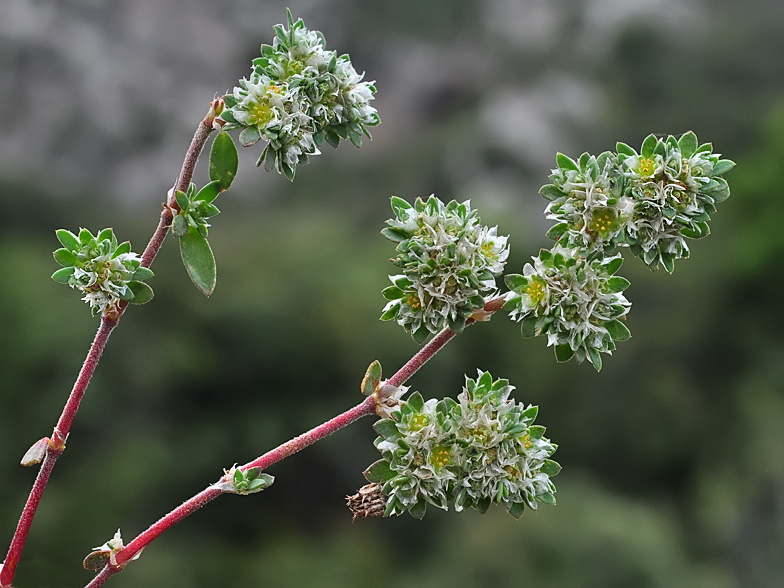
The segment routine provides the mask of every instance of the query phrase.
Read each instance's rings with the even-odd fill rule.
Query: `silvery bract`
[[[413,206],[398,197],[392,197],[392,206],[396,216],[387,222],[388,226],[381,233],[397,244],[397,256],[392,261],[404,274],[389,276],[393,284],[382,292],[389,301],[382,314],[382,320],[396,320],[420,342],[447,326],[459,333],[473,313],[484,306],[486,297],[496,292],[496,278],[503,270],[509,251],[506,236],[498,236],[496,227],[490,228],[482,225],[476,210],[472,210],[469,201],[460,204],[455,201],[445,204],[433,196],[425,202],[418,198]]]
[[[480,371],[478,380],[467,379],[466,386],[456,401],[450,399],[424,401],[419,393],[414,394],[386,419],[376,422],[375,427],[380,436],[375,443],[383,457],[365,472],[368,481],[380,483],[387,502],[385,517],[407,511],[421,519],[428,503],[446,510],[451,503],[457,511],[473,507],[483,512],[493,503],[503,504],[514,517],[521,516],[526,505],[536,511],[539,502],[555,504],[555,488],[550,478],[560,471],[560,466],[549,458],[558,447],[544,437],[544,427],[532,424],[538,412],[535,406],[525,406],[508,397],[514,388],[505,380],[493,380],[489,373]]]
[[[523,275],[511,274],[504,277],[510,290],[505,307],[513,320],[522,321],[522,331],[524,338],[543,334],[548,336],[548,346],[554,346],[557,359],[565,362],[575,356],[580,363],[587,358],[597,370],[602,367],[600,352],[609,353],[615,349],[615,342],[630,338],[629,330],[619,319],[627,314],[630,304],[621,292],[629,286],[628,280],[614,275],[623,263],[620,255],[589,260],[580,256],[578,248],[565,248],[557,245],[551,250],[541,250],[539,256],[524,266]]]
[[[153,276],[153,272],[145,267],[141,267],[141,260],[137,254],[132,252],[130,242],[118,243],[112,229],[105,229],[94,236],[88,229],[81,229],[78,236],[62,228],[55,233],[64,247],[54,252],[54,258],[63,268],[55,272],[51,277],[57,282],[70,285],[84,294],[83,300],[89,304],[93,315],[113,311],[121,300],[138,304],[147,303],[153,296],[152,289],[141,281]]]
[[[239,140],[245,148],[261,140],[268,142],[257,164],[264,162],[267,169],[275,168],[292,180],[297,164],[307,164],[309,155],[316,155],[325,140],[335,148],[342,139],[348,139],[359,148],[362,135],[370,136],[366,128],[380,123],[376,109],[369,105],[376,91],[373,82],[362,81],[363,76],[357,73],[347,55],[338,56],[335,51],[326,51],[324,37],[320,32],[308,30],[301,19],[295,22],[288,11],[288,28],[276,24],[273,45],[261,45],[261,57],[253,60],[253,68],[249,79],[242,78],[231,94],[224,97],[227,108],[219,115],[226,124],[223,129],[243,128]]]
[[[653,270],[662,265],[670,274],[674,269],[674,260],[690,255],[686,238],[697,239],[709,234],[708,222],[716,204],[730,196],[727,182],[720,176],[735,165],[713,153],[711,144],[699,144],[693,132],[687,132],[678,140],[671,136],[664,139],[651,135],[645,139],[639,154],[626,144],[618,143],[617,154],[606,152],[597,157],[584,153],[577,162],[562,154],[557,155],[558,166],[550,177],[551,183],[541,188],[540,193],[551,201],[546,210],[548,217],[558,223],[547,233],[562,246],[578,248],[585,256],[595,252],[610,254],[616,246],[627,246]]]

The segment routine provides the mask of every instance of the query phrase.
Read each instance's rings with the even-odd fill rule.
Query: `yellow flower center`
[[[430,463],[438,470],[444,467],[449,463],[451,455],[449,451],[446,447],[440,446],[435,446],[431,452],[430,457]]]
[[[655,164],[653,159],[647,158],[640,158],[639,163],[639,172],[642,177],[650,177],[654,174],[655,168]]]
[[[545,302],[547,295],[546,287],[544,281],[537,276],[533,276],[530,280],[528,285],[526,288],[526,293],[533,305],[540,305]]]

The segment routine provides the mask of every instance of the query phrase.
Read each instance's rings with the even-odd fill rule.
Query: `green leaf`
[[[139,267],[132,276],[132,280],[139,281],[147,280],[155,275],[149,268],[143,267]]]
[[[588,359],[589,361],[597,371],[600,371],[602,367],[602,361],[601,356],[599,352],[596,348],[592,347],[588,347],[587,352],[588,350]]]
[[[618,142],[616,145],[616,149],[617,153],[622,155],[633,156],[637,155],[636,151],[628,145],[622,142]]]
[[[120,244],[115,251],[112,257],[114,259],[118,257],[123,254],[130,253],[131,249],[131,245],[129,241],[127,241]]]
[[[381,292],[383,297],[389,300],[395,300],[403,298],[405,294],[401,289],[394,285],[386,288]]]
[[[508,507],[508,511],[514,518],[518,519],[524,514],[525,506],[525,502],[518,502],[517,503],[513,503]]]
[[[546,235],[548,238],[554,241],[558,241],[562,235],[568,231],[568,223],[559,223],[550,228],[547,232]]]
[[[244,128],[239,135],[239,140],[242,146],[246,148],[253,145],[261,140],[261,135],[256,127],[249,126]]]
[[[227,190],[231,185],[236,175],[238,167],[238,155],[236,146],[232,138],[229,134],[224,132],[217,135],[213,142],[210,153],[209,170],[210,180],[219,182],[222,190]]]
[[[642,157],[647,158],[651,158],[654,153],[655,146],[656,148],[658,141],[656,136],[650,133],[643,142],[641,149],[641,153]]]
[[[403,199],[396,196],[392,196],[390,200],[391,206],[397,217],[401,217],[408,216],[402,212],[409,210],[413,208],[412,205]]]
[[[532,422],[536,417],[538,413],[538,406],[532,405],[525,410],[521,415],[521,418],[530,420]]]
[[[539,425],[534,425],[529,428],[529,434],[532,438],[537,439],[541,439],[546,431],[546,427]]]
[[[507,286],[510,290],[515,291],[528,285],[528,279],[521,275],[517,274],[509,274],[504,276],[504,280]]]
[[[716,176],[722,175],[731,169],[736,165],[734,161],[728,160],[719,160],[714,166],[711,175]]]
[[[281,165],[282,170],[284,175],[289,181],[293,181],[295,174],[295,167],[293,167],[284,162]]]
[[[150,301],[154,296],[152,288],[144,282],[133,280],[128,282],[128,286],[133,293],[133,299],[129,301],[134,304],[144,304]]]
[[[536,336],[537,334],[536,324],[538,319],[534,316],[529,316],[522,321],[521,328],[521,333],[524,338],[531,338]]]
[[[175,191],[175,200],[180,209],[184,211],[188,210],[190,205],[190,201],[186,193],[179,190]]]
[[[362,381],[361,388],[362,393],[366,396],[372,395],[378,386],[380,382],[382,374],[382,370],[380,362],[376,360],[370,364]]]
[[[425,498],[420,496],[416,503],[411,507],[409,511],[412,516],[418,519],[422,519],[425,514],[427,505]]]
[[[382,314],[379,320],[388,321],[396,318],[400,309],[400,304],[398,303],[385,310]]]
[[[666,252],[661,252],[660,256],[662,264],[667,273],[672,274],[674,270],[674,257],[670,254]]]
[[[618,257],[613,259],[606,264],[606,269],[608,274],[612,276],[619,270],[623,263],[623,257]]]
[[[363,473],[364,477],[371,483],[383,483],[393,478],[397,474],[392,470],[391,470],[389,462],[383,459],[380,459],[367,468]]]
[[[210,296],[214,290],[216,283],[216,265],[213,253],[206,239],[198,231],[191,227],[186,234],[180,240],[180,250],[183,263],[192,281],[203,294]]]
[[[374,430],[382,437],[386,439],[392,438],[399,435],[397,425],[393,419],[382,419],[375,422],[373,425]]]
[[[85,228],[81,228],[79,235],[79,241],[81,245],[85,245],[94,238],[91,232]]]
[[[57,249],[53,254],[55,261],[62,266],[68,267],[76,265],[77,261],[77,255],[73,252],[66,248]]]
[[[540,471],[546,474],[551,477],[555,476],[562,470],[561,466],[557,462],[547,459],[545,459],[541,467]]]
[[[184,236],[188,233],[188,222],[183,214],[179,214],[173,219],[172,228],[172,233],[176,238],[180,238]]]
[[[698,141],[696,135],[691,131],[689,131],[680,137],[678,143],[681,153],[684,158],[690,158],[696,151],[698,147]]]
[[[563,191],[554,184],[548,184],[541,187],[538,193],[548,200],[552,201],[565,195]]]
[[[562,153],[558,152],[556,156],[556,160],[558,167],[564,170],[569,170],[580,171],[575,161],[570,158]]]
[[[546,504],[554,505],[556,504],[556,500],[553,494],[549,492],[542,493],[544,494],[537,495],[537,499],[542,502]]]
[[[619,276],[613,276],[607,281],[608,291],[617,293],[621,292],[628,288],[630,284],[629,280]]]
[[[628,340],[631,336],[630,330],[626,326],[625,324],[617,319],[608,322],[604,325],[611,337],[615,341],[623,341]]]
[[[113,237],[113,230],[110,228],[106,228],[99,232],[95,239],[99,242],[107,240],[111,241]]]
[[[567,362],[574,356],[574,352],[568,344],[564,344],[560,345],[556,345],[554,349],[555,353],[556,359],[559,363]]]
[[[381,234],[385,237],[391,241],[395,243],[399,243],[403,241],[408,238],[408,234],[404,230],[388,227],[381,230]]]
[[[211,203],[221,191],[225,190],[219,180],[215,180],[205,185],[194,197],[194,202]]]
[[[407,402],[410,407],[416,412],[422,412],[424,408],[424,402],[423,398],[419,392],[414,392],[409,398]]]
[[[420,344],[424,343],[431,334],[424,325],[412,333],[412,337],[416,343]]]
[[[55,281],[62,284],[68,284],[71,277],[74,273],[75,267],[65,267],[58,270],[52,274],[51,278]]]
[[[78,251],[81,247],[78,237],[69,231],[64,229],[60,229],[56,231],[56,235],[61,244],[67,249],[73,251]]]

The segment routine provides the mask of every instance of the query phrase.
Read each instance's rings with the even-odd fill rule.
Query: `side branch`
[[[115,554],[116,564],[107,564],[85,588],[99,588],[113,575],[121,570],[149,544],[164,532],[206,504],[224,493],[216,484],[209,487],[185,502],[155,523]],[[362,403],[305,433],[281,445],[239,468],[242,472],[257,467],[263,470],[326,437],[364,416],[376,413],[376,403],[373,396],[369,396]],[[389,379],[387,383],[397,387],[402,385],[457,334],[447,327],[438,334]],[[490,316],[504,305],[504,297],[498,297],[487,302],[484,308],[467,321],[467,325],[477,321],[489,320]]]
[[[78,408],[104,349],[109,337],[128,305],[127,301],[121,301],[115,310],[102,315],[100,326],[52,436],[48,443],[44,459],[11,542],[8,553],[0,571],[0,587],[5,588],[10,586],[33,519],[55,463],[65,448],[65,443]],[[215,119],[215,104],[213,103],[208,114],[199,124],[185,158],[176,184],[165,206],[158,226],[142,255],[142,266],[149,268],[160,249],[173,220],[172,209],[177,210],[177,204],[173,196],[175,190],[186,190],[191,181],[196,164],[210,134],[213,130],[213,123]]]

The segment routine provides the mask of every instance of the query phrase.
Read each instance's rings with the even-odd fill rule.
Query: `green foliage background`
[[[544,200],[538,194],[559,149],[573,156],[612,148],[618,139],[637,146],[650,131],[678,134],[690,129],[739,166],[727,175],[733,194],[714,217],[712,237],[694,244],[691,259],[677,263],[674,276],[651,272],[630,257],[620,273],[631,280],[630,342],[622,343],[599,375],[588,365],[557,365],[542,339],[526,340],[504,315],[468,329],[410,382],[427,397],[455,396],[476,367],[511,380],[518,400],[538,404],[550,438],[559,445],[558,505],[515,520],[496,508],[485,515],[429,512],[422,522],[407,517],[352,522],[343,499],[364,483],[360,472],[376,458],[369,418],[272,469],[277,482],[263,494],[220,499],[163,536],[112,582],[112,586],[161,586],[392,587],[774,587],[784,574],[784,374],[781,171],[784,149],[784,12],[774,0],[634,3],[578,0],[509,2],[291,1],[291,9],[377,82],[381,125],[362,149],[329,150],[298,172],[294,183],[252,168],[254,154],[243,155],[237,184],[222,197],[210,237],[218,263],[218,288],[208,301],[189,282],[172,239],[154,264],[154,302],[128,311],[108,346],[38,513],[15,586],[83,586],[90,578],[80,559],[120,528],[127,539],[221,475],[222,468],[247,460],[360,401],[359,383],[369,362],[379,358],[388,376],[418,349],[397,325],[378,322],[393,246],[380,236],[391,195],[470,199],[485,222],[512,236],[511,273],[545,245]],[[191,133],[215,92],[230,87],[286,12],[280,2],[130,2],[121,8],[77,1],[46,22],[37,3],[12,0],[5,21],[33,14],[27,29],[0,28],[1,90],[8,122],[0,133],[0,256],[3,266],[0,310],[0,539],[7,545],[35,473],[17,465],[26,448],[51,431],[98,325],[75,293],[51,281],[56,228],[111,227],[140,251],[151,233]],[[41,39],[60,23],[82,23],[86,37],[138,51],[141,74],[111,69],[117,56],[90,54],[113,74],[131,80],[117,93],[78,85],[97,70],[77,68],[83,47],[63,48]],[[123,110],[115,129],[103,119],[99,106]],[[116,166],[127,158],[139,163],[125,176]]]

